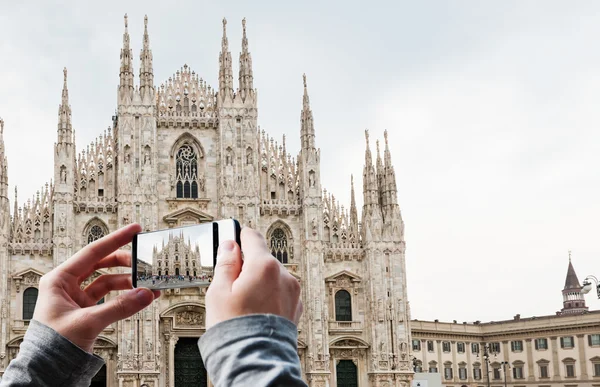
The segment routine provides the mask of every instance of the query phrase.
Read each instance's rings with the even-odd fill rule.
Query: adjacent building
[[[563,294],[563,308],[554,315],[524,318],[517,314],[512,320],[494,322],[452,323],[413,320],[411,324],[412,332],[412,351],[416,372],[440,373],[443,385],[460,387],[465,386],[559,386],[585,387],[600,386],[600,311],[589,312],[581,292],[582,288],[570,259]]]

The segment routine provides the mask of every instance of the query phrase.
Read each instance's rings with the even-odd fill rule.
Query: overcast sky
[[[302,98],[302,73],[306,72],[322,165],[322,184],[347,206],[350,200],[350,175],[354,172],[361,206],[365,127],[370,129],[372,142],[388,130],[399,191],[398,195],[406,227],[408,286],[413,318],[467,321],[511,319],[517,312],[526,317],[553,314],[562,306],[561,290],[566,276],[569,249],[581,281],[588,274],[600,275],[600,129],[600,3],[592,1],[565,2],[553,1],[391,1],[385,2],[343,1],[262,2],[142,1],[61,1],[14,2],[0,1],[0,115],[4,118],[11,190],[18,184],[21,202],[51,178],[63,65],[69,68],[69,89],[79,150],[109,126],[115,109],[124,15],[127,11],[136,70],[142,41],[144,14],[148,14],[156,83],[161,83],[186,63],[214,87],[218,86],[218,63],[223,17],[227,17],[236,84],[238,56],[241,46],[241,19],[245,16],[259,99],[259,125],[276,138],[287,135],[288,149],[295,155],[299,148],[299,121]],[[597,310],[600,303],[590,294],[587,303]]]

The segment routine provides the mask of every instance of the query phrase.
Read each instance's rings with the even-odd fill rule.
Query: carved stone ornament
[[[200,312],[192,311],[185,311],[176,313],[175,317],[175,321],[177,325],[182,326],[200,326],[204,325],[204,314]]]

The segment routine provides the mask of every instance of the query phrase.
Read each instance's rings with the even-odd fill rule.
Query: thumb
[[[233,283],[238,277],[241,271],[242,262],[240,249],[236,242],[230,240],[228,241],[224,241],[219,247],[217,257],[217,262],[214,271],[214,277],[211,286],[226,287],[227,289],[231,289]]]
[[[93,308],[94,321],[103,327],[105,327],[115,322],[129,317],[145,308],[153,302],[155,295],[151,290],[144,288],[136,288],[123,293],[109,302],[94,306]]]

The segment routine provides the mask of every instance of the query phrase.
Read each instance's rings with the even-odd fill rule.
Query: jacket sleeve
[[[282,317],[274,315],[249,315],[221,322],[208,330],[199,340],[199,348],[209,376],[215,387],[225,387],[248,386],[260,387],[273,386],[307,386],[303,380],[300,362],[297,352],[297,326],[290,321]]]
[[[8,366],[0,382],[0,387],[11,386],[38,386],[42,387],[59,386],[89,386],[92,379],[104,364],[103,360],[99,357],[83,350],[65,338],[49,327],[35,320],[32,320],[20,348],[19,354]]]

